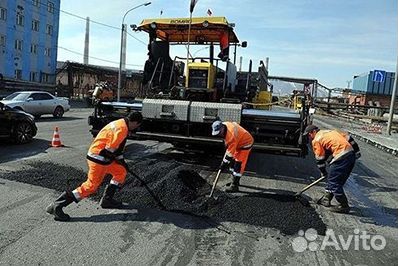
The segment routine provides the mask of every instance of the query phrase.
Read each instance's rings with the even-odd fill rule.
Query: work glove
[[[225,162],[223,161],[220,166],[219,169],[222,171],[226,171],[229,167],[230,163],[229,162]]]
[[[220,169],[223,171],[227,170],[230,166],[232,161],[233,161],[233,157],[231,157],[227,155],[223,158],[223,161],[221,162]]]

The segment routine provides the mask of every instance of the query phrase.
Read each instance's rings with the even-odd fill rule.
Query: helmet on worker
[[[215,136],[223,136],[225,132],[225,126],[221,120],[215,120],[217,121],[213,122],[212,127],[212,135]]]

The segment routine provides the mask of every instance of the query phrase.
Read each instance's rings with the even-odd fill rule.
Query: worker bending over
[[[344,192],[343,187],[351,173],[355,164],[356,158],[360,158],[360,153],[358,145],[351,136],[343,132],[335,130],[320,130],[316,125],[308,125],[304,131],[304,135],[307,135],[312,143],[313,150],[318,167],[322,175],[327,177],[327,184],[325,194],[318,200],[318,204],[322,205],[326,207],[330,207],[332,212],[348,213],[350,209],[347,198]],[[331,207],[331,200],[333,199],[333,196],[339,204],[337,206]],[[329,175],[326,169],[326,165],[329,160]]]
[[[232,172],[233,181],[229,188],[226,189],[226,192],[237,192],[239,189],[239,185],[240,179],[245,169],[251,149],[253,145],[254,140],[250,133],[238,124],[235,122],[229,122],[215,121],[212,125],[212,136],[219,136],[224,139],[224,143],[226,147],[226,152],[220,167],[220,169],[224,170],[230,167],[230,171]]]
[[[98,134],[92,143],[87,154],[88,172],[88,178],[83,184],[71,192],[67,191],[63,192],[55,201],[47,207],[47,212],[53,215],[55,220],[62,221],[66,221],[70,220],[70,216],[64,213],[62,208],[67,206],[73,202],[78,202],[96,192],[101,184],[106,174],[112,175],[111,181],[106,187],[100,202],[101,208],[119,208],[123,207],[123,203],[113,199],[115,192],[124,184],[127,173],[127,165],[123,157],[124,149],[129,131],[132,131],[139,127],[143,119],[141,113],[137,112],[132,112],[127,117],[112,122],[105,126]]]

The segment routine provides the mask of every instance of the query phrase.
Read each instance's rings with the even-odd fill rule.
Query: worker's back
[[[316,157],[324,157],[327,151],[331,152],[333,157],[333,161],[335,161],[344,155],[353,150],[352,146],[350,144],[347,140],[346,136],[342,135],[342,134],[335,130],[321,130],[317,132],[317,133],[312,143],[313,149],[314,147],[314,152]]]
[[[95,158],[99,156],[96,155],[100,155],[101,151],[105,149],[116,153],[121,154],[124,148],[125,141],[128,135],[128,127],[126,122],[124,118],[114,121],[106,125],[98,134],[92,143],[90,147],[87,155]]]
[[[246,145],[254,143],[253,142],[253,138],[250,133],[238,124],[235,122],[226,122],[222,123],[225,124],[227,128],[227,133],[225,139],[226,143],[229,143],[233,141],[236,141],[237,147],[242,147]]]

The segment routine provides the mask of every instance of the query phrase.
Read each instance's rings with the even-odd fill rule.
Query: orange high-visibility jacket
[[[323,164],[326,159],[326,153],[329,152],[332,154],[333,158],[331,162],[332,163],[338,160],[348,153],[354,150],[350,144],[347,139],[347,135],[341,133],[335,130],[319,130],[312,141],[312,145],[316,160]]]
[[[235,153],[240,150],[250,149],[253,145],[254,140],[250,133],[247,131],[245,129],[235,122],[223,122],[223,123],[226,127],[225,144],[227,148],[227,156],[234,157]]]
[[[128,123],[126,119],[123,118],[112,122],[105,126],[98,134],[94,140],[90,147],[87,155],[87,159],[94,162],[105,165],[112,163],[115,159],[118,160],[123,159],[123,153],[127,138],[128,134]]]

